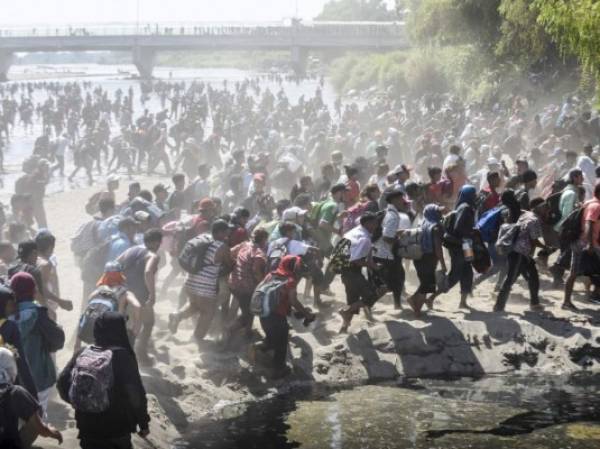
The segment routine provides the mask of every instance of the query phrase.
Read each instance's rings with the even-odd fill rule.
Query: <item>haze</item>
[[[312,18],[320,12],[326,0],[154,0],[20,0],[16,2],[6,1],[2,2],[2,17],[0,21],[3,25],[50,24],[104,23],[119,22],[135,22],[137,15],[137,5],[139,1],[139,14],[141,22],[182,22],[275,21],[294,16],[297,8],[299,17]]]

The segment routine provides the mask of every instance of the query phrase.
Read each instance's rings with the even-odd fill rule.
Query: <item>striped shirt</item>
[[[215,263],[215,255],[224,243],[221,241],[213,241],[210,245],[206,252],[204,259],[204,267],[196,274],[189,274],[185,283],[187,288],[192,294],[206,298],[216,298],[218,291],[218,280],[222,263]]]

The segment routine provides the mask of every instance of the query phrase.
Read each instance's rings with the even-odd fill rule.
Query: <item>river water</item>
[[[437,380],[417,381],[402,385],[369,385],[348,389],[334,390],[315,387],[297,391],[266,401],[247,405],[233,405],[220,410],[212,419],[198,425],[176,445],[177,449],[209,448],[214,449],[236,448],[277,449],[297,448],[308,449],[434,449],[501,449],[506,448],[539,449],[598,449],[600,445],[600,380],[598,376],[581,375],[569,378],[493,377],[477,380]]]
[[[9,82],[31,81],[55,81],[59,82],[86,81],[92,82],[94,87],[99,85],[109,92],[110,98],[119,88],[125,92],[133,86],[135,99],[134,104],[134,117],[141,114],[146,106],[151,112],[159,111],[161,107],[159,98],[154,94],[144,107],[140,101],[140,82],[130,78],[138,72],[133,65],[65,64],[59,65],[14,65],[9,72]],[[230,68],[198,69],[167,67],[157,67],[154,72],[155,78],[167,81],[185,81],[189,83],[194,80],[202,81],[222,89],[224,79],[228,81],[228,89],[233,89],[236,82],[240,82],[245,79],[266,74]],[[36,138],[42,133],[42,124],[36,121],[33,132],[27,133],[18,125],[5,151],[5,166],[8,173],[3,176],[4,186],[0,195],[5,202],[14,186],[14,182],[20,174],[22,161],[30,155]],[[269,88],[274,94],[283,88],[291,102],[296,102],[300,96],[311,97],[319,86],[318,80],[305,80],[299,83],[284,81],[281,85],[264,77],[263,88]],[[48,186],[47,193],[58,192],[85,185],[87,181],[83,170],[72,184],[56,175]],[[332,105],[336,97],[334,89],[327,81],[322,89],[324,101]],[[33,100],[35,104],[43,102],[47,99],[48,95],[45,91],[35,90]],[[73,167],[70,152],[67,156],[67,176]],[[118,124],[113,123],[113,133],[119,133]],[[210,131],[210,122],[207,129]]]

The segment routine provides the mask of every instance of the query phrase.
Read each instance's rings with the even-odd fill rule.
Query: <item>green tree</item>
[[[325,4],[321,13],[316,18],[317,20],[334,21],[387,21],[396,19],[396,15],[394,11],[388,10],[386,3],[382,0],[331,0]]]
[[[585,70],[600,78],[600,2],[596,0],[534,0],[534,4],[539,10],[538,21],[551,36],[557,44],[562,56],[575,55]]]

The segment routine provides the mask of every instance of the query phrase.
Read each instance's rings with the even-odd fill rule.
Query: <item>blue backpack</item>
[[[477,223],[476,227],[480,232],[482,240],[486,243],[492,243],[496,241],[500,227],[502,219],[502,208],[501,206],[491,209],[483,214],[479,219]]]

